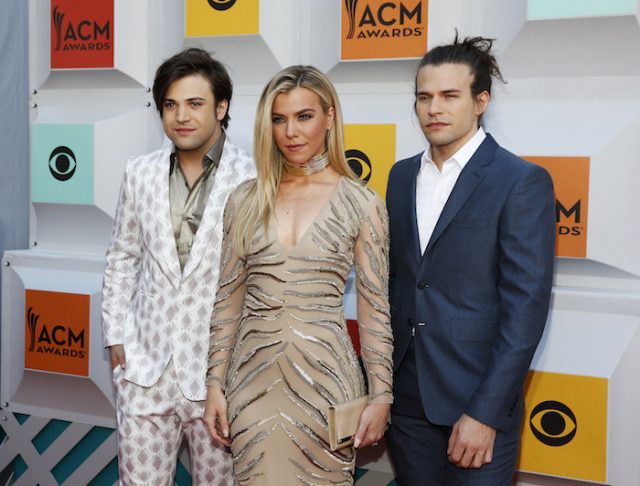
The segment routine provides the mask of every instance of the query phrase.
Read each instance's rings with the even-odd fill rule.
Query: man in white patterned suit
[[[104,342],[109,351],[116,391],[120,483],[126,485],[173,485],[178,450],[184,436],[189,444],[193,484],[232,484],[232,463],[228,451],[212,441],[201,419],[206,395],[205,379],[209,344],[209,323],[217,287],[223,211],[228,195],[238,184],[256,175],[251,157],[226,140],[225,132],[229,119],[228,111],[232,93],[232,84],[224,67],[202,49],[187,49],[164,62],[157,70],[152,93],[166,133],[173,145],[144,156],[132,158],[127,164],[115,218],[104,277],[102,306]]]

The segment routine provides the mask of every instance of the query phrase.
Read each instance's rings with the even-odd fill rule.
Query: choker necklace
[[[291,164],[288,160],[284,159],[284,168],[288,174],[298,176],[307,176],[321,171],[327,167],[329,163],[328,154],[326,150],[312,158],[302,166]]]

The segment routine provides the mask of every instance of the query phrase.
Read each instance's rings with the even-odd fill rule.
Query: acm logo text
[[[384,2],[377,7],[373,7],[365,1],[363,10],[358,9],[359,0],[345,0],[345,4],[349,21],[349,30],[346,39],[387,38],[394,38],[420,36],[424,33],[422,1],[412,5],[407,2]]]
[[[556,219],[558,235],[566,235],[577,236],[581,235],[584,230],[583,226],[581,224],[581,199],[577,200],[574,204],[569,207],[565,206],[559,199],[556,199]],[[566,224],[560,224],[562,219]],[[571,219],[573,219],[573,224],[571,224]]]
[[[76,334],[71,328],[62,324],[57,324],[52,326],[45,323],[39,325],[40,315],[34,312],[33,306],[27,310],[27,326],[29,333],[29,344],[28,351],[31,352],[81,359],[85,358],[86,353],[85,340],[85,332],[82,330]]]
[[[94,19],[83,19],[76,23],[64,21],[66,14],[55,5],[52,15],[52,21],[56,36],[55,51],[92,51],[109,50],[111,47],[111,22],[107,19],[102,25]]]

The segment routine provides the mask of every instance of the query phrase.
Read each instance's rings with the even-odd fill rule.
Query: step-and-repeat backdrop
[[[640,196],[634,181],[640,180],[640,32],[637,0],[86,0],[29,0],[31,139],[31,250],[6,252],[3,258],[0,425],[5,433],[0,470],[12,463],[21,484],[112,484],[117,480],[113,396],[107,355],[101,344],[100,291],[104,260],[125,160],[166,144],[150,92],[156,67],[169,56],[187,46],[203,46],[228,66],[236,89],[231,105],[230,139],[250,151],[255,107],[262,87],[275,71],[292,64],[312,64],[329,73],[344,106],[347,158],[360,177],[383,196],[392,163],[423,150],[424,140],[413,113],[413,81],[417,61],[428,47],[452,40],[455,27],[463,35],[482,35],[496,39],[495,48],[507,85],[496,84],[492,106],[485,118],[486,128],[507,148],[550,172],[556,187],[557,264],[552,307],[545,335],[534,359],[526,385],[526,406],[519,470],[540,475],[537,484],[552,484],[551,476],[620,486],[640,484],[640,463],[637,459],[640,398],[636,375],[640,369],[640,227],[637,223]],[[352,286],[346,298],[346,313],[353,330],[357,324]],[[184,453],[175,479],[180,485],[190,482]],[[385,454],[372,467],[389,467]]]

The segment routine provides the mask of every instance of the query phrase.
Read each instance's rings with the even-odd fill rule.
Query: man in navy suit
[[[501,147],[478,125],[490,101],[492,77],[503,79],[491,50],[492,40],[478,37],[459,40],[457,34],[453,44],[436,47],[424,55],[417,73],[415,87],[415,112],[429,144],[429,150],[395,164],[390,174],[387,195],[391,235],[391,268],[390,293],[394,339],[394,402],[388,440],[400,485],[473,485],[494,486],[509,485],[515,469],[523,410],[523,383],[546,321],[552,283],[555,237],[555,201],[551,178],[543,168],[526,162]]]

